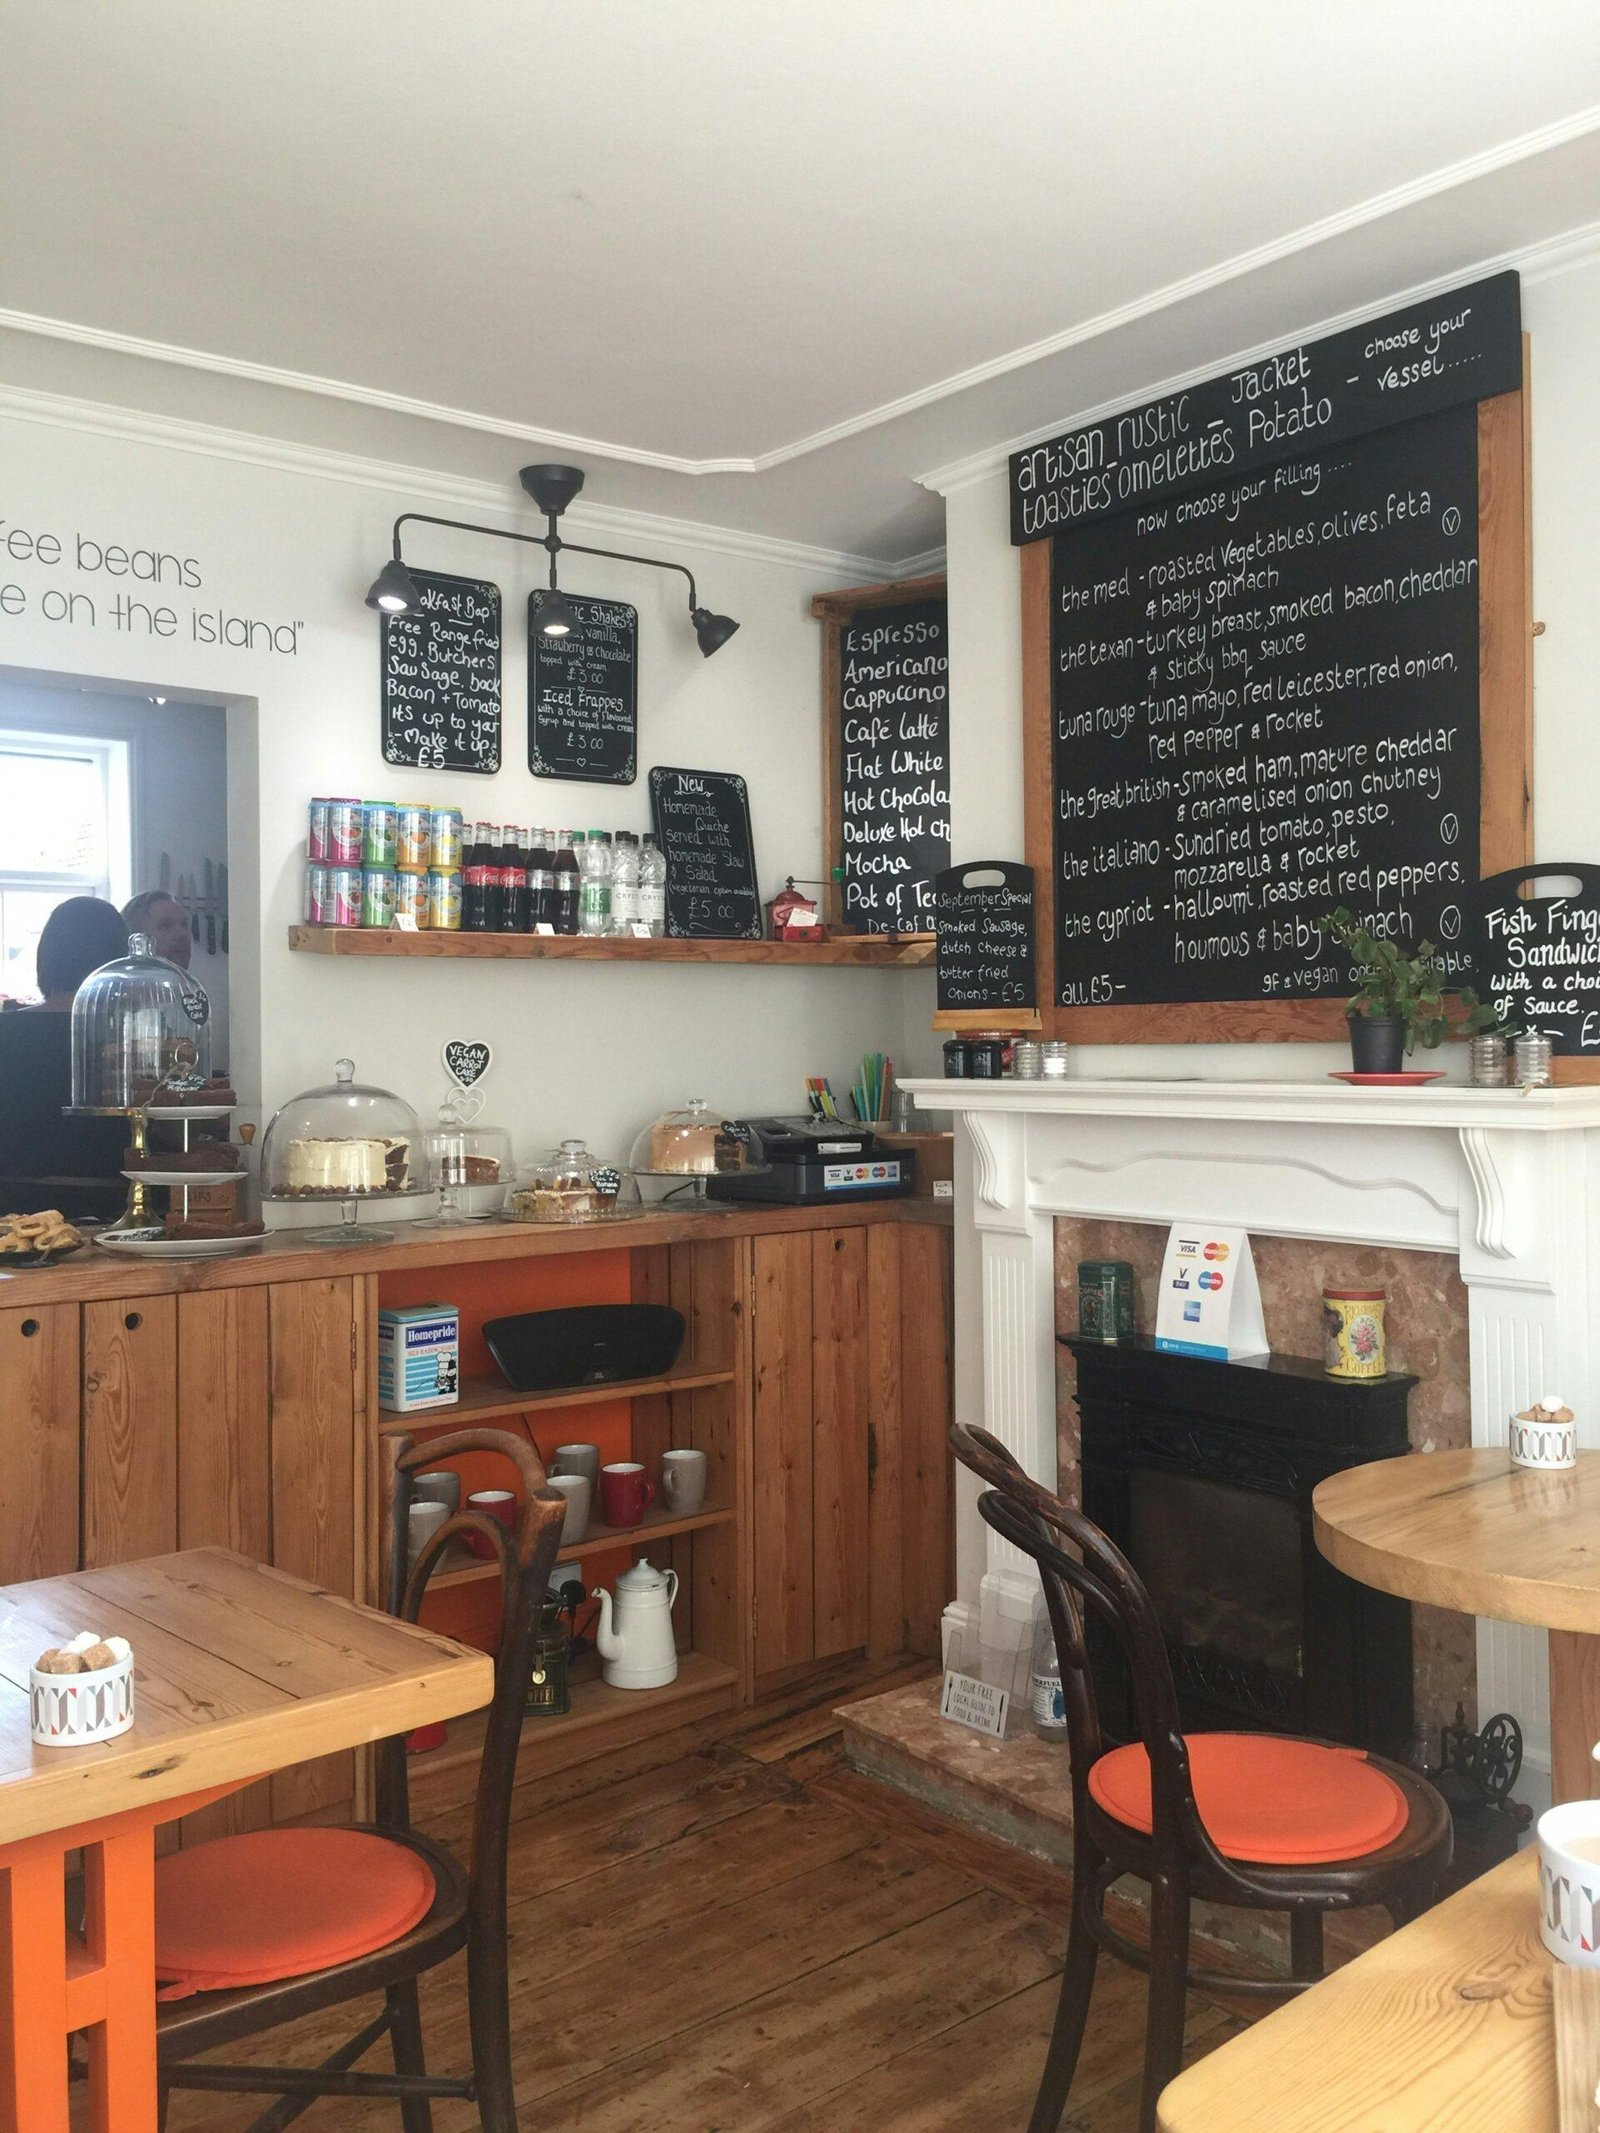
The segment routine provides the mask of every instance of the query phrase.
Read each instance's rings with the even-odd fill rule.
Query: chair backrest
[[[1178,1833],[1209,1856],[1216,1856],[1196,1809],[1169,1658],[1153,1603],[1132,1565],[1101,1529],[1030,1478],[1002,1444],[982,1428],[957,1423],[950,1433],[956,1457],[987,1486],[978,1509],[991,1528],[1033,1559],[1039,1570],[1060,1661],[1075,1796],[1080,1808],[1089,1770],[1106,1746],[1083,1629],[1085,1608],[1105,1623],[1119,1647],[1132,1685],[1135,1724],[1150,1761],[1155,1830]]]
[[[421,1446],[404,1437],[396,1441],[391,1504],[387,1605],[390,1613],[415,1622],[428,1582],[447,1548],[457,1539],[474,1534],[489,1544],[500,1571],[501,1615],[495,1677],[474,1804],[471,1871],[473,1910],[504,1913],[506,1850],[515,1770],[541,1610],[554,1569],[566,1507],[564,1496],[547,1487],[543,1466],[527,1439],[499,1430],[469,1429],[442,1435],[431,1434]],[[510,1462],[521,1485],[517,1520],[511,1529],[479,1511],[458,1511],[436,1528],[407,1567],[413,1472],[468,1453],[493,1453]],[[380,1822],[409,1828],[409,1801],[404,1736],[383,1741],[378,1749],[377,1806]]]

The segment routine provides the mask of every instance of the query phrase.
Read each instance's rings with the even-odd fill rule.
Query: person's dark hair
[[[158,889],[143,892],[131,899],[122,909],[121,915],[128,933],[150,931],[148,922],[156,907],[163,902],[178,902],[171,890]]]
[[[129,929],[114,905],[96,897],[83,896],[66,899],[52,911],[39,938],[37,954],[37,983],[44,998],[75,992],[86,976],[99,966],[126,954]]]

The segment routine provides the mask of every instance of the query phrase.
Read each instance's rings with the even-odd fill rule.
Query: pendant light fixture
[[[367,605],[392,616],[406,613],[420,605],[420,591],[402,559],[401,529],[405,523],[427,524],[544,547],[549,557],[549,587],[534,595],[530,605],[533,626],[543,637],[564,638],[578,627],[577,614],[557,583],[557,556],[567,552],[680,572],[686,579],[690,621],[703,656],[710,657],[740,628],[736,620],[699,605],[693,574],[681,564],[564,541],[557,530],[558,519],[584,486],[584,469],[565,463],[544,463],[523,468],[519,476],[524,489],[547,519],[547,532],[540,537],[415,513],[404,513],[393,522],[393,554],[365,596]]]

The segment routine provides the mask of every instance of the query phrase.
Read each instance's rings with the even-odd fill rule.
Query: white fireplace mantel
[[[1600,1210],[1600,1088],[1484,1090],[1448,1083],[1399,1089],[1358,1089],[1342,1083],[1082,1079],[1063,1082],[908,1082],[920,1108],[954,1112],[957,1123],[956,1391],[958,1414],[983,1420],[1033,1475],[1052,1483],[1056,1474],[1054,1218],[1061,1215],[1166,1224],[1199,1217],[1261,1233],[1447,1252],[1457,1258],[1468,1290],[1473,1443],[1504,1445],[1510,1412],[1555,1389],[1576,1409],[1580,1442],[1600,1446],[1600,1364],[1593,1355]],[[1003,1646],[1027,1634],[1037,1594],[1032,1566],[979,1522],[966,1476],[958,1492],[957,1598],[946,1619]],[[1481,1622],[1477,1638],[1481,1710],[1512,1709],[1524,1726],[1531,1769],[1548,1770],[1544,1637],[1511,1625]]]

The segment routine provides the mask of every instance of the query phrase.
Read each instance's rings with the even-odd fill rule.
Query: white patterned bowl
[[[1511,1462],[1520,1467],[1548,1471],[1572,1469],[1576,1462],[1575,1422],[1533,1421],[1513,1413],[1509,1419]]]
[[[54,1747],[86,1745],[116,1737],[131,1728],[135,1718],[132,1656],[105,1668],[68,1675],[30,1671],[30,1703],[31,1737],[35,1744]]]
[[[1555,1958],[1578,1967],[1600,1968],[1600,1861],[1586,1860],[1569,1849],[1574,1840],[1588,1840],[1600,1850],[1600,1799],[1576,1800],[1548,1809],[1539,1819],[1537,1826],[1540,1896],[1540,1939]]]

